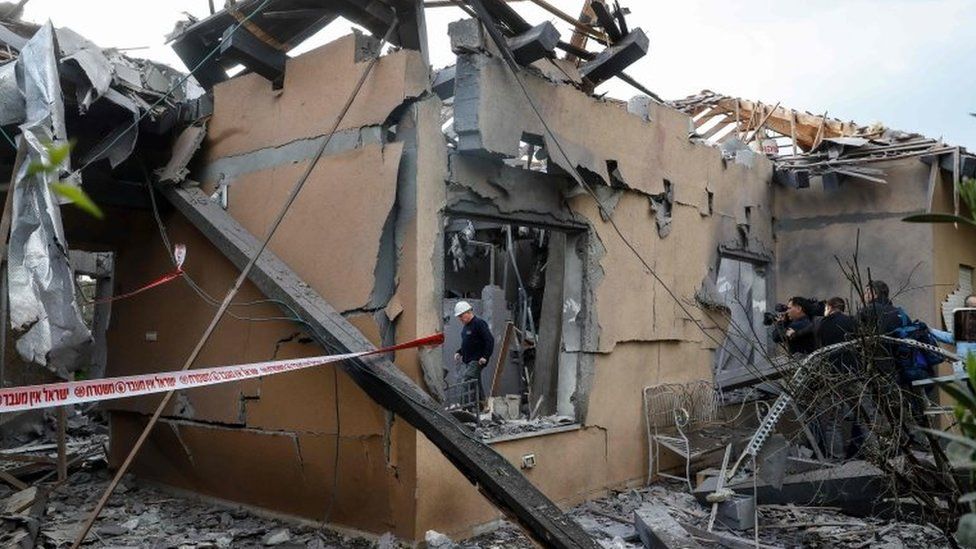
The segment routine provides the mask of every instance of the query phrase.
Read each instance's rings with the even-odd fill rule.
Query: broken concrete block
[[[262,542],[265,546],[276,546],[287,542],[291,540],[291,535],[288,529],[278,529],[270,532],[263,537]]]
[[[521,400],[519,395],[503,395],[505,396],[493,397],[490,398],[490,404],[493,415],[496,415],[503,420],[512,420],[519,419],[520,415],[520,402]]]
[[[782,434],[777,433],[770,437],[766,442],[757,457],[758,464],[758,477],[777,489],[781,489],[786,473],[787,458],[790,452],[790,444]]]
[[[755,499],[750,496],[740,495],[736,494],[725,501],[719,503],[718,510],[719,521],[726,526],[735,530],[747,530],[755,527]]]
[[[652,101],[650,97],[645,95],[637,95],[628,100],[627,107],[628,112],[640,116],[643,120],[648,121],[652,120],[650,114]]]
[[[396,539],[392,533],[388,532],[381,536],[377,542],[376,549],[396,549]]]
[[[428,530],[425,535],[425,541],[429,549],[453,549],[457,546],[449,537],[439,532],[432,530]]]
[[[535,61],[548,56],[554,52],[560,38],[559,31],[548,21],[534,27],[526,32],[507,40],[510,49],[516,62],[521,65],[525,66]]]
[[[606,49],[592,60],[581,65],[580,70],[581,74],[595,84],[602,82],[620,73],[632,64],[648,53],[649,41],[645,33],[639,28],[635,28],[617,44]]]
[[[270,81],[279,83],[284,75],[287,57],[285,53],[270,46],[259,39],[245,28],[238,26],[232,26],[224,33],[220,46],[221,58],[235,61]]]
[[[448,27],[448,33],[450,37],[452,50],[455,54],[459,54],[483,51],[486,49],[486,42],[483,28],[479,21],[475,19],[466,19],[450,23]]]
[[[456,64],[439,70],[435,73],[432,85],[432,90],[440,99],[445,100],[453,96],[456,74]]]
[[[650,549],[684,549],[699,548],[700,546],[670,514],[666,506],[660,505],[644,505],[635,510],[635,528],[645,548]]]
[[[30,507],[37,497],[38,493],[37,487],[30,487],[15,493],[6,499],[3,503],[2,514],[7,515],[11,515],[19,513]]]

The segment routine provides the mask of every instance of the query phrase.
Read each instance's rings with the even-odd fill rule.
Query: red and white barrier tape
[[[369,351],[247,364],[117,377],[92,380],[46,384],[0,389],[0,413],[11,412],[132,397],[177,390],[189,389],[265,376],[327,364],[347,359],[391,352],[416,347],[441,344],[445,338],[439,333],[397,345]]]

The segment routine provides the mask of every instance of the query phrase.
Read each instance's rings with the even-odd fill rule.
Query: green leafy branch
[[[960,197],[969,209],[971,218],[945,213],[934,213],[918,214],[905,217],[902,221],[917,223],[954,223],[967,224],[972,226],[976,226],[976,179],[965,178],[960,182],[959,189]]]
[[[32,176],[42,174],[53,174],[55,177],[67,158],[73,146],[73,142],[68,141],[60,144],[49,143],[43,144],[47,156],[39,161],[32,161],[27,168],[27,175]],[[70,201],[78,208],[99,219],[105,218],[103,212],[81,187],[60,181],[50,184],[51,190],[57,195]]]
[[[967,389],[953,383],[944,383],[939,385],[956,401],[953,410],[959,429],[959,433],[950,432],[933,429],[921,429],[924,431],[947,440],[946,454],[950,461],[950,465],[957,471],[968,471],[972,482],[976,483],[976,397]],[[962,496],[958,502],[970,505],[970,512],[960,517],[955,540],[963,547],[976,547],[976,511],[976,491]],[[967,358],[965,368],[970,380],[976,380],[976,355],[970,354]]]

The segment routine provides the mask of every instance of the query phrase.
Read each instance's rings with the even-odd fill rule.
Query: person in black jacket
[[[864,289],[865,306],[859,311],[857,318],[860,328],[868,335],[894,335],[897,329],[903,326],[903,311],[894,305],[890,298],[889,287],[885,282],[878,280],[871,280]],[[913,388],[909,380],[903,378],[898,362],[895,358],[897,350],[897,344],[885,340],[879,346],[882,355],[873,358],[875,369],[891,377],[892,382],[900,386],[905,401],[914,420],[918,425],[927,426],[928,421],[924,414],[926,398]],[[912,436],[920,436],[916,433]]]
[[[787,304],[786,319],[778,325],[773,334],[774,342],[785,344],[787,351],[791,354],[801,353],[808,354],[816,350],[816,342],[811,328],[812,322],[809,300],[801,297],[792,297]]]
[[[857,321],[864,326],[869,333],[882,335],[891,333],[902,325],[899,315],[898,308],[894,306],[889,296],[889,287],[885,282],[878,280],[871,280],[864,289],[865,306],[858,312]]]
[[[846,301],[840,297],[832,297],[825,302],[824,316],[816,322],[815,337],[819,348],[844,342],[853,337],[857,330],[857,323],[853,318],[846,314]]]
[[[464,365],[462,376],[463,381],[477,380],[478,398],[479,408],[483,408],[483,403],[486,396],[481,378],[481,371],[488,363],[494,348],[494,338],[486,321],[475,316],[471,305],[465,301],[459,301],[455,306],[455,314],[463,326],[461,336],[461,346],[455,354],[455,361]]]
[[[851,430],[852,436],[851,441],[845,441],[844,420],[850,415],[852,402],[845,398],[841,398],[835,401],[828,402],[826,407],[818,415],[818,431],[825,456],[835,459],[841,459],[859,451],[868,432],[858,419],[861,414],[854,414],[854,423]],[[815,319],[813,330],[818,347],[825,347],[845,342],[854,337],[857,330],[857,322],[846,314],[846,301],[839,297],[832,297],[825,302],[824,315]],[[850,372],[856,370],[856,353],[845,349],[830,354],[823,363],[823,367],[827,368],[827,378],[850,379]],[[844,388],[838,387],[838,393],[845,393]]]

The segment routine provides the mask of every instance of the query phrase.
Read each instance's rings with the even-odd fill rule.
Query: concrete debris
[[[241,508],[231,508],[202,502],[197,498],[190,499],[129,478],[125,483],[130,487],[126,492],[113,495],[106,510],[87,540],[96,544],[100,538],[103,546],[145,548],[155,547],[220,548],[273,546],[282,547],[346,547],[364,549],[376,548],[376,542],[365,538],[347,536],[322,529],[263,518]],[[67,547],[73,539],[79,525],[86,517],[91,498],[103,490],[109,479],[109,472],[102,465],[74,473],[69,482],[53,492],[44,509],[40,532],[40,540],[43,547]],[[387,546],[395,549],[399,544]]]
[[[894,497],[881,468],[936,460],[907,452],[882,463],[826,461],[800,409],[795,424],[776,424],[793,389],[783,377],[800,371],[791,356],[775,355],[763,321],[778,291],[836,295],[831,262],[797,262],[817,230],[819,257],[833,257],[862,225],[883,236],[863,247],[874,270],[904,274],[920,289],[909,309],[932,312],[933,288],[972,288],[973,255],[942,233],[901,226],[904,212],[960,209],[960,180],[976,176],[976,156],[936,140],[708,92],[665,104],[624,72],[649,51],[649,38],[616,2],[588,1],[580,19],[542,1],[536,6],[571,24],[571,38],[550,22],[529,22],[506,0],[461,1],[470,17],[447,27],[455,64],[433,73],[424,12],[449,2],[401,0],[235,0],[206,17],[180,22],[169,39],[193,76],[109,50],[71,30],[19,21],[23,2],[0,6],[0,125],[15,131],[0,163],[13,170],[1,227],[10,229],[6,277],[0,277],[0,314],[15,329],[16,345],[0,342],[0,386],[40,384],[57,377],[147,374],[181,362],[221,300],[211,289],[228,287],[246,265],[248,277],[198,360],[210,364],[246,364],[318,353],[364,351],[441,332],[444,346],[343,359],[335,365],[181,392],[153,417],[153,400],[128,395],[124,383],[101,386],[113,397],[99,406],[68,410],[64,446],[53,413],[35,411],[0,418],[0,439],[9,459],[0,464],[0,543],[60,547],[70,544],[114,467],[132,467],[98,516],[87,543],[125,547],[404,547],[423,542],[437,549],[551,546],[569,549],[660,547],[949,546],[934,526],[886,520]],[[131,302],[109,299],[172,267],[172,243],[186,243],[193,251],[177,283],[153,286]],[[64,182],[77,197],[81,188],[113,213],[99,224],[67,208],[51,186]],[[460,300],[488,327],[479,358],[461,360],[471,329],[451,312]],[[356,24],[354,33],[293,57],[292,49],[335,20]],[[360,539],[292,520],[260,518],[235,504],[320,522],[328,500],[328,522],[374,536]],[[618,491],[565,511],[556,505],[671,473],[686,482]],[[645,93],[624,102],[595,92],[614,77]],[[178,495],[149,481],[234,502],[229,506]],[[85,268],[70,240],[106,256]],[[143,454],[125,458],[150,416]],[[55,143],[75,146],[44,171]],[[809,450],[787,441],[805,433]]]
[[[488,421],[483,421],[480,427],[476,430],[478,435],[485,440],[494,440],[563,427],[570,426],[576,422],[573,417],[554,415],[541,417],[534,419],[514,419],[508,420],[494,416]]]
[[[428,530],[425,534],[425,540],[429,548],[434,549],[453,549],[457,546],[449,537],[439,532],[432,530]]]
[[[276,546],[291,541],[291,534],[287,528],[280,528],[267,533],[262,539],[262,543],[267,546]]]
[[[635,518],[635,525],[639,536],[646,549],[695,549],[701,547],[681,526],[677,521],[673,519],[665,507],[654,505],[643,505],[634,512]]]
[[[747,530],[752,529],[755,525],[755,517],[756,499],[750,496],[734,495],[718,505],[718,520],[723,524],[734,530]]]

